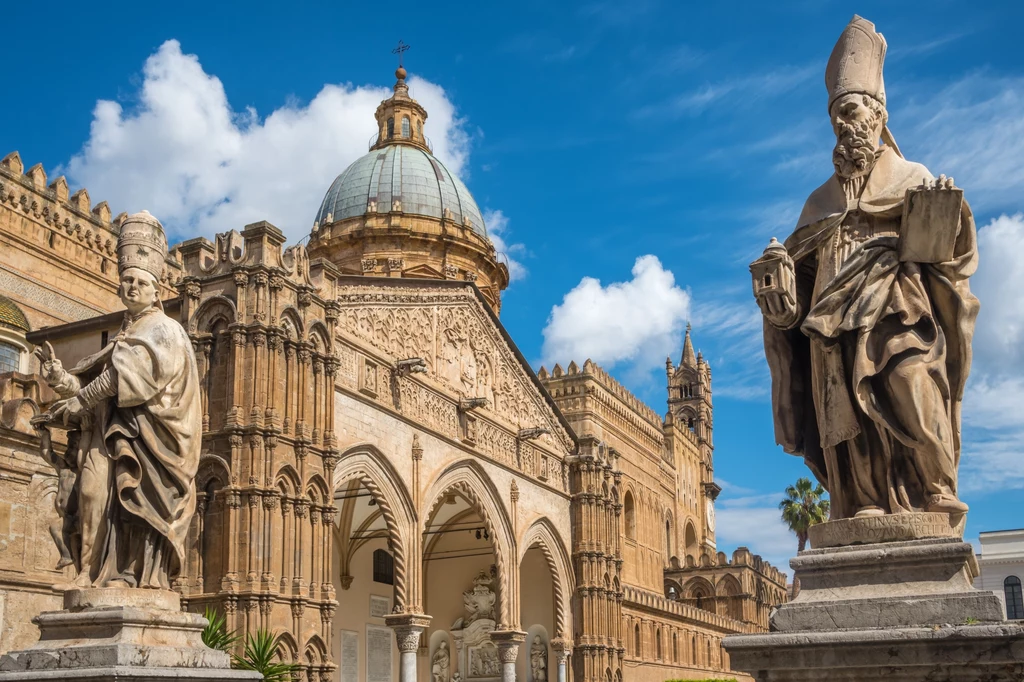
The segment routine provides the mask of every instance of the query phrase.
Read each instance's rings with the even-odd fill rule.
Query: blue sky
[[[973,285],[983,304],[965,419],[962,488],[972,510],[967,533],[1024,526],[1020,502],[1024,479],[1024,418],[1016,408],[1024,396],[1024,263],[1024,68],[1019,35],[1024,9],[1020,3],[884,2],[673,3],[638,0],[627,3],[411,3],[384,11],[374,3],[177,3],[151,6],[17,3],[5,9],[7,68],[0,117],[0,154],[17,148],[28,166],[39,162],[118,211],[150,208],[181,238],[231,229],[265,217],[301,240],[333,178],[364,152],[373,128],[372,111],[393,83],[395,42],[405,40],[412,90],[431,114],[426,129],[440,158],[466,181],[518,276],[504,296],[502,319],[526,356],[539,363],[593,357],[660,412],[664,410],[664,357],[678,358],[686,320],[714,372],[716,473],[725,488],[719,503],[720,545],[729,550],[742,543],[783,565],[795,542],[777,520],[775,504],[785,486],[806,473],[800,461],[774,447],[757,317],[746,267],[772,236],[786,236],[807,194],[830,175],[831,134],[825,111],[824,66],[833,44],[854,11],[873,21],[889,42],[886,76],[891,128],[905,155],[957,179],[972,204],[980,231],[983,266]]]

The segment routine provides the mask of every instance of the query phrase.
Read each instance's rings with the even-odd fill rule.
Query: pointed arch
[[[289,630],[284,630],[279,633],[277,652],[278,658],[283,662],[298,662],[298,644]]]
[[[510,567],[511,560],[518,556],[515,539],[508,514],[501,502],[501,498],[481,465],[474,460],[462,460],[453,464],[441,473],[432,485],[426,499],[433,500],[423,516],[420,532],[425,532],[429,523],[449,492],[457,491],[467,498],[479,514],[493,542],[497,568],[497,579],[501,610],[500,624],[510,626],[518,623],[519,615],[513,605],[509,579],[511,570],[518,570],[518,565]]]
[[[303,324],[301,315],[297,309],[293,306],[288,306],[279,314],[279,324],[284,327],[287,321],[287,325],[295,334],[294,338],[289,339],[293,341],[300,341],[305,339],[305,328]]]
[[[522,564],[528,550],[537,546],[544,556],[553,579],[555,591],[555,637],[568,637],[569,630],[567,622],[569,597],[574,593],[571,565],[565,544],[549,519],[541,518],[533,523],[523,536],[522,548],[518,564]],[[608,577],[606,573],[605,578],[606,587],[608,585]]]
[[[237,311],[234,301],[224,295],[218,295],[210,298],[203,302],[192,315],[188,325],[188,331],[193,333],[210,331],[218,321],[222,320],[229,325],[234,323],[237,318]]]
[[[300,478],[298,473],[291,464],[285,463],[279,469],[275,477],[275,485],[285,496],[296,496],[301,488]]]
[[[412,539],[409,535],[417,527],[415,511],[410,494],[401,477],[381,451],[370,443],[355,444],[342,453],[333,473],[332,490],[336,492],[348,481],[358,480],[372,495],[384,519],[388,534],[388,545],[394,560],[394,604],[403,612],[410,606],[408,577],[410,567],[408,561],[413,546]]]
[[[316,320],[310,323],[308,334],[310,341],[315,337],[320,340],[324,354],[330,354],[332,347],[330,334],[325,324],[321,320]]]
[[[205,490],[211,480],[216,480],[223,486],[229,485],[231,478],[230,468],[227,462],[221,456],[209,453],[205,453],[201,455],[195,481],[196,489],[200,491]]]

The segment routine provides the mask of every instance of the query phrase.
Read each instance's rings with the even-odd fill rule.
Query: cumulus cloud
[[[185,54],[177,40],[168,40],[144,62],[141,85],[130,106],[108,100],[97,101],[88,141],[63,169],[74,184],[88,188],[92,197],[108,200],[115,211],[148,209],[163,221],[174,237],[207,236],[263,219],[280,227],[293,242],[307,235],[323,196],[336,175],[367,151],[367,142],[377,130],[373,114],[379,102],[391,93],[386,87],[327,84],[308,103],[289,101],[265,116],[250,107],[239,110],[230,105],[221,80],[205,71],[197,55]],[[414,76],[409,81],[411,94],[428,110],[430,117],[426,132],[433,144],[435,155],[455,173],[464,175],[471,139],[443,87]]]
[[[521,243],[509,243],[505,240],[509,234],[509,218],[500,210],[485,210],[483,217],[489,237],[499,255],[503,257],[509,270],[511,283],[525,278],[528,272],[526,267],[519,259],[525,257],[527,253],[525,245]]]
[[[972,279],[972,289],[982,303],[974,338],[975,362],[964,403],[963,487],[971,491],[1014,488],[1024,488],[1024,416],[1019,407],[1024,401],[1024,300],[1024,265],[1019,257],[1024,250],[1024,213],[1011,216],[1002,215],[980,229],[978,238],[981,263],[978,272]]]
[[[586,277],[564,296],[562,303],[553,307],[544,330],[543,356],[546,362],[592,359],[608,368],[620,363],[628,363],[632,371],[642,375],[662,365],[665,357],[681,348],[683,326],[690,313],[690,294],[676,284],[673,273],[665,269],[659,259],[652,255],[643,255],[634,262],[631,280],[603,285],[598,279]]]

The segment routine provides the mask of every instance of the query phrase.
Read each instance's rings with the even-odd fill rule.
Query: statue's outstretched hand
[[[80,417],[85,410],[85,408],[77,396],[64,400],[60,401],[54,405],[51,411],[52,419],[56,420],[60,419],[65,426],[69,426],[69,420],[73,417]]]

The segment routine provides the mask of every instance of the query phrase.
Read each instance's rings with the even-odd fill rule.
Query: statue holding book
[[[789,453],[800,455],[830,493],[833,519],[917,511],[963,513],[968,507],[957,496],[957,471],[960,453],[960,408],[971,359],[971,339],[979,305],[967,282],[978,266],[976,231],[971,210],[951,178],[935,178],[924,166],[905,160],[889,133],[882,70],[887,43],[870,22],[855,16],[838,41],[826,68],[829,113],[837,140],[833,153],[835,174],[809,196],[794,231],[782,244],[773,239],[761,258],[751,264],[755,296],[764,316],[764,345],[771,373],[776,440]]]

